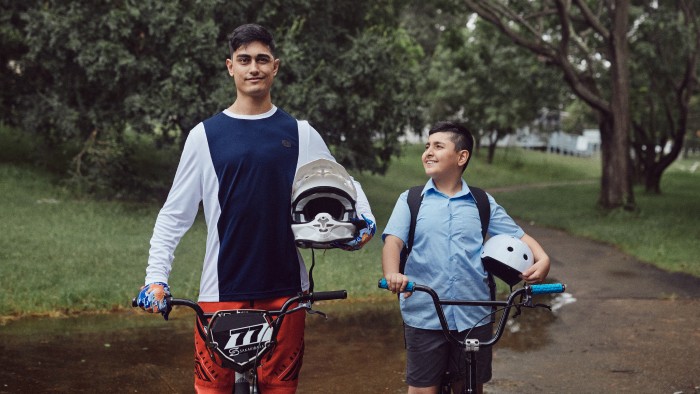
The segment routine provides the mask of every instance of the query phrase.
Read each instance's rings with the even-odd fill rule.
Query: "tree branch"
[[[597,32],[603,36],[606,40],[610,38],[610,33],[600,22],[599,18],[595,15],[593,13],[584,1],[578,0],[573,0],[576,6],[580,9],[582,14],[590,26]]]
[[[582,77],[573,65],[568,57],[568,46],[560,44],[558,49],[552,45],[544,41],[536,30],[519,16],[507,9],[498,2],[486,0],[464,0],[468,7],[482,18],[492,24],[518,45],[548,59],[559,66],[564,73],[564,77],[576,95],[598,110],[610,113],[610,104],[593,90],[591,86],[585,84]],[[562,41],[568,41],[568,18],[564,4],[558,4],[559,9],[560,23],[562,31]],[[502,18],[516,22],[536,37],[536,41],[527,39],[504,23]]]

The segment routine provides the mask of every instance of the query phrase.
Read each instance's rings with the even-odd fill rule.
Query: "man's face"
[[[435,132],[428,137],[428,141],[425,146],[425,150],[422,156],[422,160],[425,171],[427,175],[433,178],[440,178],[454,175],[461,176],[461,166],[465,165],[469,154],[467,150],[456,151],[456,146],[452,139],[452,132]]]
[[[278,71],[280,60],[274,58],[268,46],[260,42],[256,41],[239,47],[226,62],[229,73],[234,79],[238,95],[248,96],[254,98],[264,97],[269,95],[274,78]]]

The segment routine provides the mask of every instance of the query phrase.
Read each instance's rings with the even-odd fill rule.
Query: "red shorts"
[[[285,316],[284,321],[277,336],[277,345],[263,357],[258,368],[258,385],[261,392],[268,394],[284,394],[295,393],[298,385],[298,378],[302,363],[304,348],[304,340],[305,312],[300,311]],[[196,393],[232,393],[235,377],[234,370],[221,367],[211,359],[205,344],[195,327],[194,331],[195,347],[195,361],[194,384]],[[274,299],[236,302],[203,302],[199,303],[205,313],[212,313],[220,310],[241,309],[279,310],[288,297]]]

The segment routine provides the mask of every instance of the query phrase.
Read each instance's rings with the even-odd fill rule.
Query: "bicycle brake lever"
[[[310,309],[308,309],[307,312],[309,314],[316,314],[321,316],[325,319],[327,320],[328,318],[326,314],[324,312],[316,310]]]
[[[168,321],[169,315],[172,310],[172,305],[169,300],[166,300],[166,306],[167,306],[166,310],[162,313],[164,320]]]
[[[516,318],[521,315],[521,306],[519,305],[515,305],[516,311],[513,315],[512,318]]]
[[[535,308],[540,307],[548,309],[550,311],[552,311],[552,307],[550,305],[538,303],[533,306]]]

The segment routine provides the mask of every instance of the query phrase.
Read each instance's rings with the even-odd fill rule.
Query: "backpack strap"
[[[410,188],[408,192],[407,203],[409,207],[410,215],[410,224],[407,242],[402,250],[400,262],[400,272],[404,273],[405,266],[408,256],[412,249],[415,233],[418,211],[423,197],[421,193],[424,187],[423,185],[419,185]],[[490,220],[490,204],[486,192],[481,188],[470,186],[469,188],[476,203],[481,223],[482,243],[485,242]]]
[[[477,207],[481,223],[483,243],[486,241],[486,237],[490,221],[490,205],[487,194],[483,189],[476,187],[469,187],[473,197],[474,197]]]
[[[482,243],[485,243],[490,220],[490,204],[486,192],[482,189],[475,187],[470,187],[470,190],[475,200],[479,214],[482,228]],[[491,300],[496,300],[496,291],[497,289],[493,273],[489,272],[487,274],[489,291]],[[491,323],[495,322],[495,314],[496,308],[492,307]]]
[[[400,264],[400,273],[404,273],[405,266],[408,256],[411,252],[414,238],[418,211],[423,197],[421,193],[424,187],[425,186],[414,186],[409,189],[407,200],[411,217],[410,218],[410,223],[408,239],[401,253]]]

